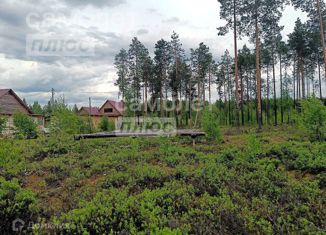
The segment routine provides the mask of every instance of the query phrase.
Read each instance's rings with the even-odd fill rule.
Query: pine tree
[[[252,41],[254,41],[256,45],[256,70],[257,92],[257,114],[258,120],[259,130],[262,129],[262,116],[261,93],[261,82],[260,59],[260,49],[261,39],[264,34],[268,34],[271,27],[277,24],[281,18],[283,7],[285,3],[283,0],[246,0],[242,9],[241,8],[240,30],[242,33],[250,37]]]
[[[221,4],[220,9],[220,15],[221,19],[227,20],[227,24],[223,27],[219,27],[219,35],[224,35],[231,29],[233,30],[234,42],[234,53],[235,75],[235,84],[236,90],[235,94],[236,102],[236,125],[239,126],[239,110],[240,106],[239,91],[239,82],[238,59],[238,48],[237,44],[238,34],[237,27],[238,29],[238,18],[242,11],[243,4],[243,0],[219,0],[217,1]]]
[[[130,88],[131,92],[131,96],[136,104],[140,104],[142,96],[141,91],[141,90],[143,86],[147,70],[146,72],[144,69],[146,66],[143,65],[147,62],[149,55],[147,48],[135,37],[136,38],[133,38],[128,51],[129,79],[131,84]],[[136,115],[136,112],[133,113]]]
[[[319,31],[321,46],[323,53],[325,72],[325,78],[326,76],[326,55],[325,34],[325,29],[324,29],[326,10],[326,6],[325,1],[315,0],[291,0],[291,1],[295,8],[299,8],[303,11],[308,13],[309,18],[313,21],[318,21],[319,25]]]
[[[171,48],[170,43],[166,41],[163,38],[156,43],[155,48],[155,55],[154,59],[155,65],[155,71],[157,82],[157,88],[159,89],[160,109],[160,115],[163,116],[163,107],[164,89],[165,91],[165,105],[167,105],[167,101],[168,83],[167,84],[168,78],[167,80],[168,70],[172,60],[171,53]]]
[[[197,85],[197,109],[195,122],[195,126],[197,126],[200,122],[200,111],[201,107],[205,102],[205,87],[207,80],[207,74],[208,76],[210,66],[212,62],[212,55],[209,51],[209,47],[207,47],[204,43],[200,43],[198,48],[195,50],[191,49],[191,59],[193,75],[196,81]]]
[[[115,66],[117,70],[118,79],[117,80],[115,84],[115,86],[118,86],[119,90],[122,94],[122,99],[129,99],[131,98],[129,93],[130,91],[130,86],[129,88],[130,83],[128,75],[129,75],[128,62],[128,53],[125,49],[121,49],[119,53],[115,56]]]
[[[152,80],[154,73],[154,68],[153,61],[150,56],[148,56],[144,59],[142,71],[143,71],[143,79],[144,99],[144,112],[146,116],[148,112],[148,89]]]
[[[174,108],[174,113],[176,120],[178,126],[178,111],[181,111],[181,117],[182,115],[182,101],[181,92],[182,94],[181,87],[181,70],[180,66],[182,62],[183,58],[182,59],[183,55],[184,51],[183,51],[179,36],[175,31],[171,36],[171,50],[173,61],[173,65],[172,72],[170,78],[171,78],[170,85],[171,83],[172,97],[172,104]],[[178,93],[180,94],[180,98],[179,99]]]
[[[77,105],[75,103],[73,107],[73,112],[77,114],[79,110]]]
[[[280,99],[281,117],[281,122],[284,123],[284,115],[283,96],[283,63],[284,57],[287,57],[288,55],[288,48],[285,42],[280,38],[279,39],[276,44],[277,45],[276,48],[279,58],[279,65],[280,73],[279,71],[280,81]]]
[[[298,92],[298,98],[300,99],[302,93],[302,98],[305,98],[306,94],[305,83],[305,70],[304,68],[305,64],[305,60],[309,52],[307,51],[309,50],[308,45],[308,39],[307,41],[308,35],[306,25],[302,23],[299,17],[295,23],[295,25],[294,32],[289,35],[289,45],[290,49],[294,51],[296,53],[297,63],[297,71],[299,71],[300,76],[300,80],[298,77],[298,84],[297,82]]]
[[[43,111],[41,105],[36,101],[35,100],[32,106],[30,106],[30,108],[34,114],[42,114]]]
[[[233,65],[232,60],[233,60],[228,50],[226,50],[221,58],[220,66],[222,76],[224,93],[225,117],[226,124],[232,125],[232,111],[231,109],[232,107],[231,102],[232,104],[233,90],[233,83],[231,79],[232,71],[232,67]],[[226,107],[226,103],[228,103],[228,107]]]

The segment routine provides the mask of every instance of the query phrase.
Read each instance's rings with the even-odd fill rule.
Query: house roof
[[[0,89],[0,97],[4,96],[6,94],[11,90],[9,89]]]
[[[122,101],[116,102],[118,101],[107,100],[102,106],[100,109],[100,110],[108,103],[110,103],[113,108],[122,116],[123,116],[124,108],[124,102]]]
[[[90,107],[92,108],[86,107],[81,107],[79,111],[79,112],[84,111],[89,115],[90,114],[92,116],[101,116],[101,114],[98,108],[96,107]]]
[[[15,98],[28,112],[28,113],[32,115],[34,113],[31,110],[20,98],[12,89],[0,89],[0,98],[8,94],[8,93],[15,97]],[[10,114],[10,115],[14,113],[7,113],[5,114]]]
[[[124,102],[122,101],[118,102],[114,101],[110,101],[109,99],[109,101],[114,108],[122,115],[124,110]]]

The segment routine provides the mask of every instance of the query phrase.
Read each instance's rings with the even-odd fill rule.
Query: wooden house
[[[124,102],[122,101],[118,102],[110,100],[107,100],[100,108],[96,107],[90,107],[92,108],[86,107],[81,107],[78,113],[82,116],[90,116],[92,120],[92,123],[94,127],[98,127],[102,117],[108,117],[109,121],[114,122],[116,126],[117,127],[122,120],[124,107]]]
[[[7,120],[7,124],[6,128],[8,132],[9,131],[14,127],[13,122],[13,115],[18,112],[23,113],[31,117],[37,124],[39,128],[43,128],[44,126],[44,119],[42,115],[38,115],[33,113],[30,109],[19,97],[12,89],[0,89],[0,116],[5,117]]]

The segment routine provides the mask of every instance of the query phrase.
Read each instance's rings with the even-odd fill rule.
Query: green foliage
[[[100,130],[103,131],[108,131],[109,129],[109,121],[107,117],[103,117],[102,116],[101,121],[99,125]]]
[[[35,222],[35,216],[38,211],[36,205],[36,196],[29,190],[25,190],[21,188],[16,178],[10,181],[5,180],[4,178],[0,177],[0,214],[1,218],[0,227],[2,234],[10,234],[13,232],[12,228],[12,224],[14,220],[19,219],[23,220],[27,224],[31,222]]]
[[[221,138],[221,134],[218,119],[219,121],[219,117],[218,110],[215,106],[212,106],[212,110],[209,110],[208,106],[202,113],[201,126],[208,136],[214,140],[218,140]]]
[[[50,128],[52,133],[56,133],[61,132],[68,134],[90,133],[91,132],[91,128],[89,124],[89,121],[84,118],[77,115],[77,114],[70,110],[66,108],[62,107],[63,108],[56,108],[53,113],[53,115],[51,118],[51,124]]]
[[[33,113],[38,114],[42,114],[43,112],[41,105],[40,105],[36,100],[31,107],[30,105],[30,107],[33,112]]]
[[[4,130],[6,126],[7,120],[6,118],[0,116],[0,136]]]
[[[104,116],[101,118],[101,122],[99,124],[99,129],[102,131],[107,132],[114,131],[115,129],[115,123],[111,121],[109,121],[108,117]]]
[[[315,174],[321,173],[326,171],[326,160],[325,156],[326,148],[326,143],[318,143],[313,144],[309,143],[285,143],[281,145],[272,146],[267,155],[276,156],[285,166],[289,170],[298,170]]]
[[[18,136],[22,136],[24,138],[33,138],[37,136],[36,127],[37,129],[37,124],[29,117],[25,114],[21,113],[15,113],[13,117],[13,121],[15,128],[16,126],[17,134]]]
[[[26,163],[24,158],[22,156],[21,152],[24,151],[24,147],[23,147],[22,143],[21,143],[17,141],[16,143],[4,141],[0,141],[0,177],[2,176],[7,178],[8,179],[12,178],[13,177],[19,173]]]
[[[287,136],[293,139],[293,135],[280,131],[277,138],[268,132],[240,135],[228,135],[222,144],[215,141],[199,143],[193,148],[190,140],[178,138],[126,138],[73,141],[70,135],[42,137],[36,140],[0,140],[0,182],[7,182],[0,185],[0,194],[10,198],[2,204],[1,212],[11,211],[25,219],[26,215],[16,208],[22,208],[21,199],[29,206],[23,210],[34,220],[34,216],[38,218],[45,224],[52,223],[59,226],[50,231],[43,227],[33,229],[32,233],[41,234],[55,233],[60,234],[242,234],[323,234],[325,223],[324,210],[321,205],[325,205],[325,142],[276,141],[281,137]],[[21,186],[16,182],[15,178],[22,182]],[[21,191],[23,196],[16,197]],[[34,190],[34,196],[28,189]]]
[[[326,106],[318,99],[313,97],[308,99],[301,102],[302,108],[301,119],[301,123],[304,128],[310,136],[311,140],[315,140],[322,141],[326,139]]]

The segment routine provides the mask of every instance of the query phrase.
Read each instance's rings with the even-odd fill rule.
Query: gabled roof
[[[108,103],[110,103],[113,108],[122,116],[123,116],[124,108],[124,103],[123,101],[117,102],[118,101],[107,100],[102,106],[99,110],[100,110]]]
[[[31,110],[20,98],[12,89],[0,89],[0,98],[8,94],[9,94],[15,97],[15,98],[28,112],[28,113],[32,115],[34,113]],[[10,114],[14,114],[12,113],[7,113]]]
[[[79,111],[79,112],[84,111],[89,115],[94,116],[101,116],[101,114],[98,108],[96,107],[91,107],[91,109],[88,107],[81,107]]]
[[[11,89],[0,89],[0,97],[1,97],[7,94],[10,90]]]

